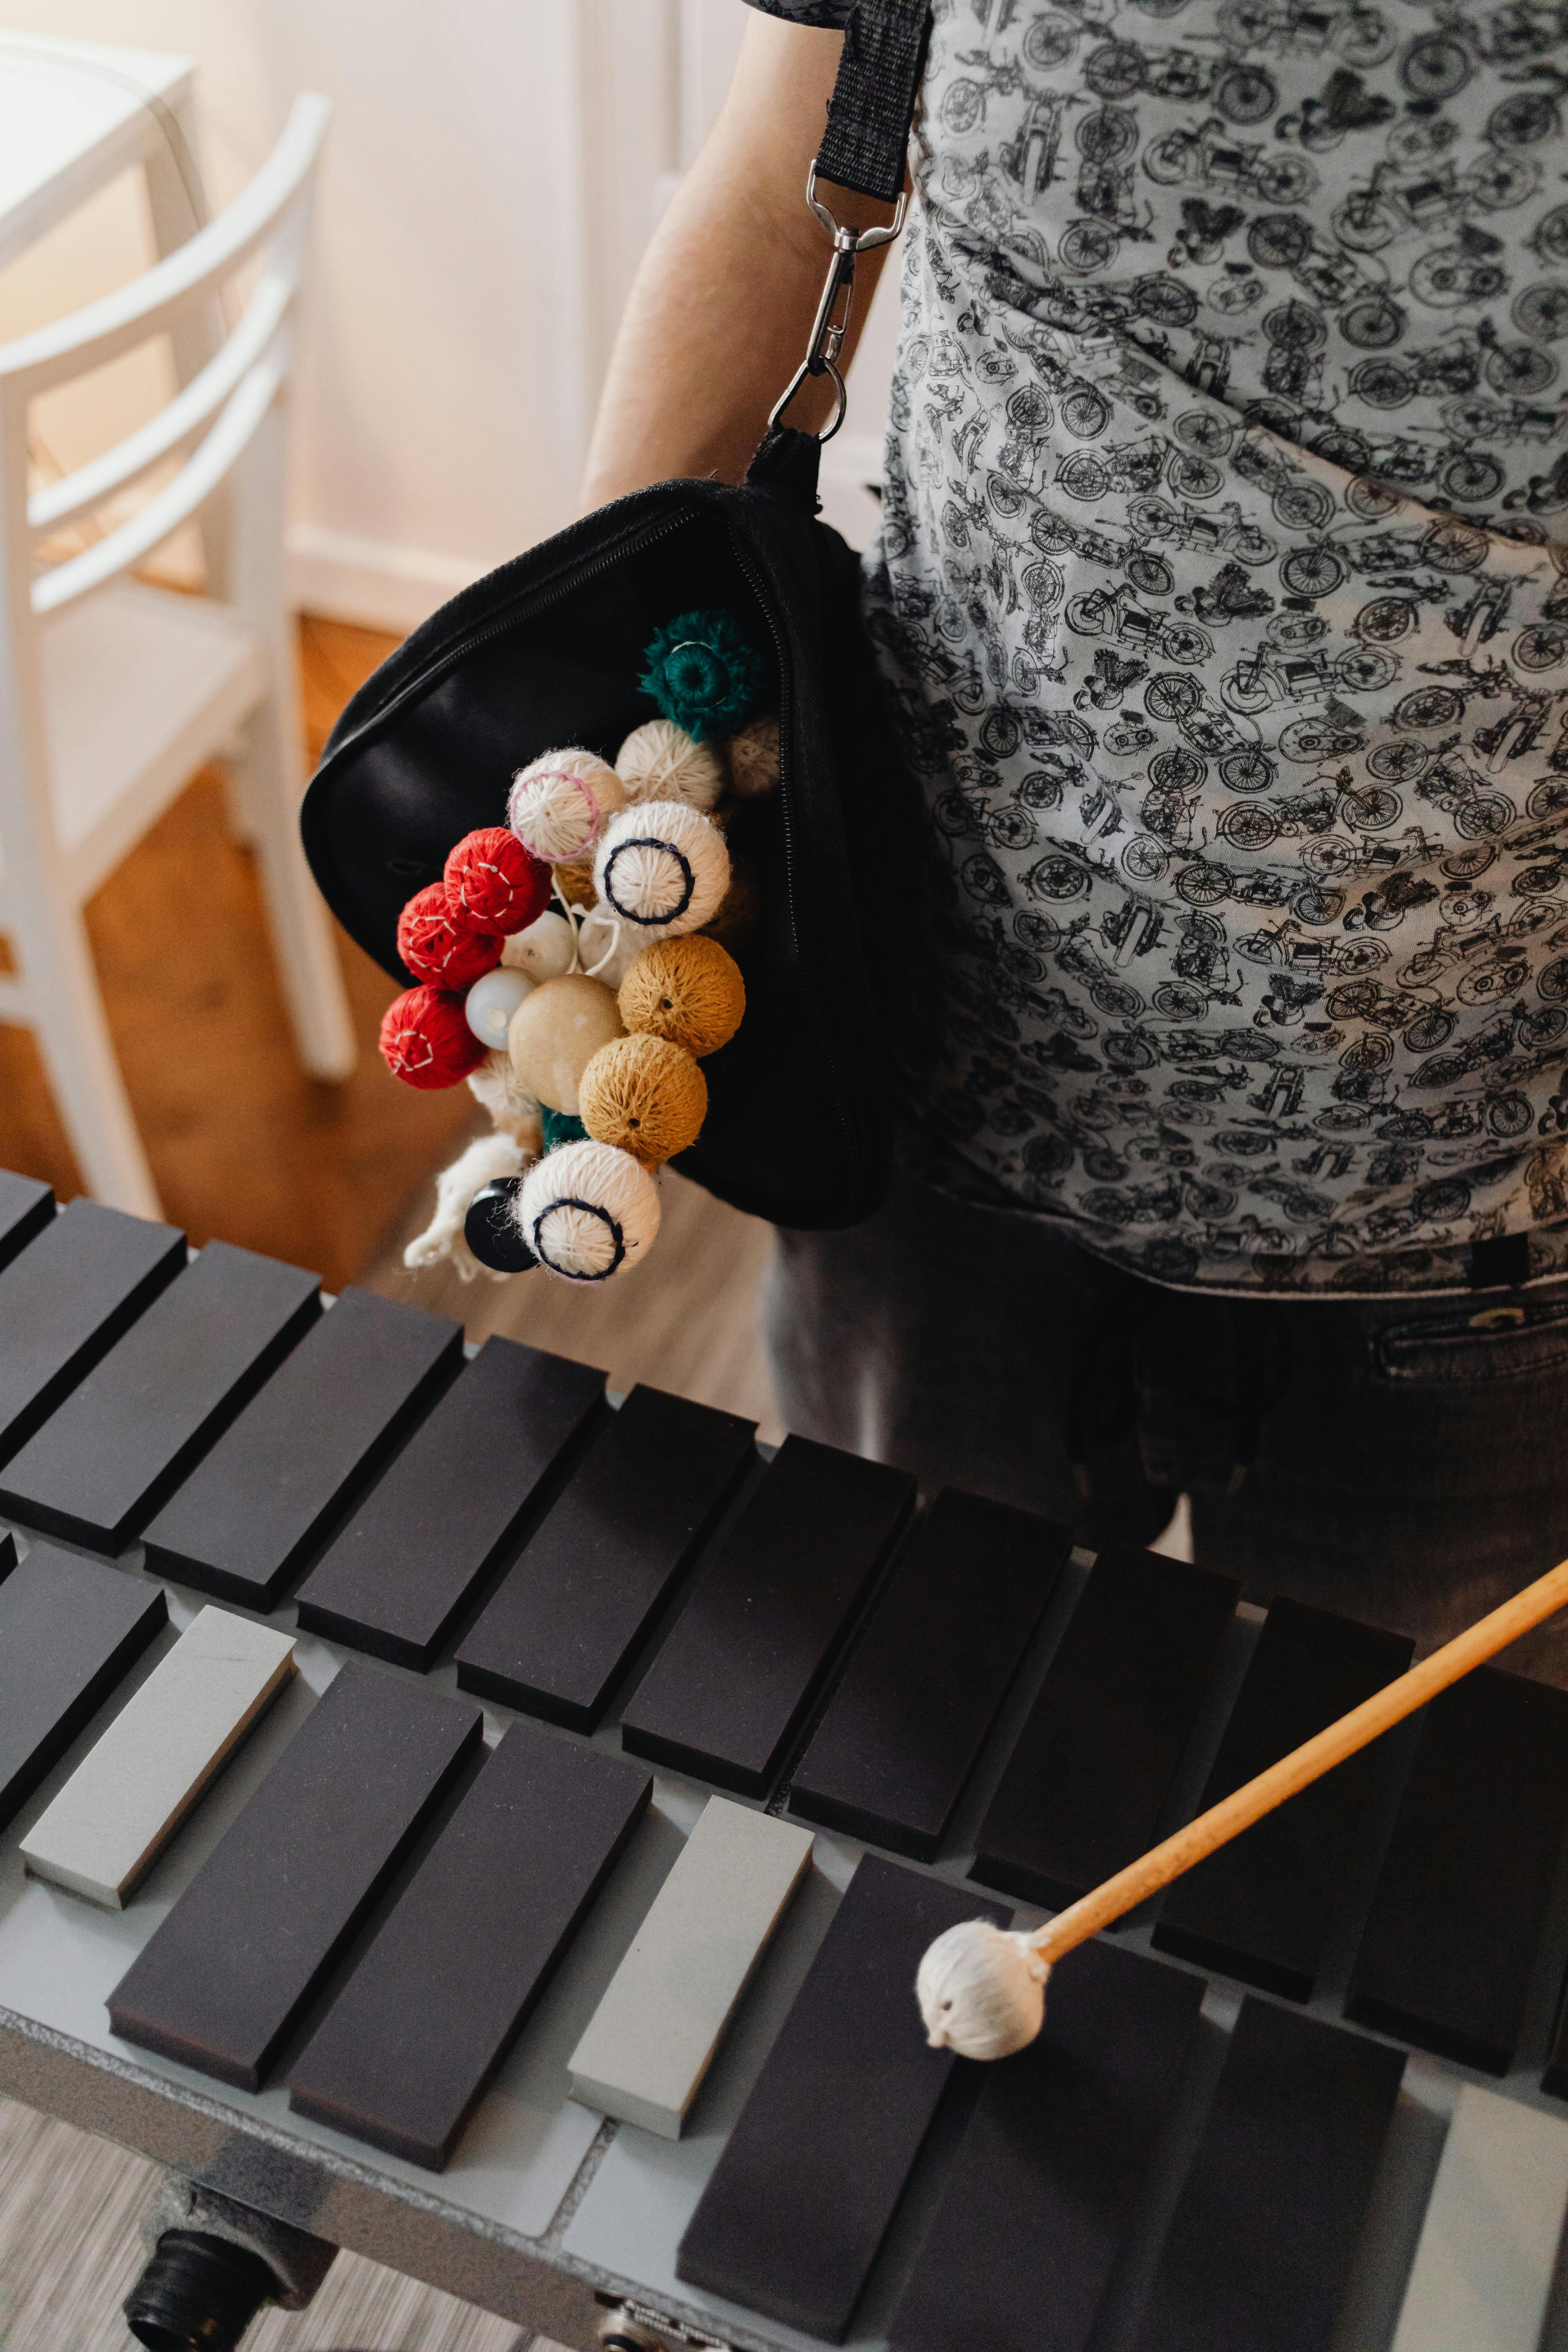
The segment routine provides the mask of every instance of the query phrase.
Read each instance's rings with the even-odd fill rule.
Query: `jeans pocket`
[[[1568,1366],[1568,1296],[1545,1299],[1495,1303],[1387,1326],[1373,1337],[1373,1352],[1377,1370],[1391,1381],[1427,1384],[1473,1383],[1529,1376]]]

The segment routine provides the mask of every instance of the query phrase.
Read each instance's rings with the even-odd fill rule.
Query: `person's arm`
[[[711,477],[740,481],[766,426],[769,413],[803,357],[832,249],[804,201],[807,169],[819,146],[843,36],[758,14],[747,27],[731,86],[709,140],[677,190],[639,267],[615,344],[590,449],[584,491],[585,509],[663,478]],[[888,248],[863,255],[857,267],[854,315],[838,364],[847,365]],[[813,429],[829,414],[831,388],[820,382],[804,387],[788,413],[790,425]],[[837,215],[861,226],[889,218],[887,206],[836,190],[824,190]]]

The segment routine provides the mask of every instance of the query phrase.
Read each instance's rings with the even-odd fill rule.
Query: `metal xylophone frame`
[[[654,1807],[483,2104],[447,2173],[431,2176],[290,2114],[279,2086],[250,2095],[111,2040],[102,1999],[258,1784],[340,1662],[363,1653],[301,1634],[300,1681],[228,1767],[125,1913],[108,1914],[24,1877],[18,1847],[35,1818],[207,1596],[147,1574],[137,1545],[116,1564],[168,1592],[173,1622],[0,1836],[0,2092],[149,2157],[205,2186],[457,2294],[581,2352],[592,2352],[605,2303],[630,2302],[667,2335],[751,2352],[799,2352],[816,2340],[673,2280],[674,2247],[733,2120],[865,1845],[818,1829],[814,1869],[750,1991],[680,2143],[656,2142],[576,2108],[566,2098],[565,2060],[706,1796],[708,1784],[658,1770]],[[1419,2054],[1411,2057],[1341,2330],[1363,2352],[1387,2347],[1454,2098],[1468,2079],[1563,2118],[1563,2108],[1539,2091],[1568,1948],[1568,1864],[1553,1892],[1516,2069],[1505,2082]],[[1208,1975],[1205,2050],[1166,2142],[1165,2176],[1148,2184],[1135,2245],[1110,2296],[1104,2344],[1115,2352],[1118,2304],[1131,2325],[1242,1995],[1272,1997]],[[977,1826],[1086,1578],[1091,1555],[1075,1551],[990,1738],[933,1875],[964,1884]],[[1342,1994],[1418,1725],[1391,1738],[1363,1877],[1316,1995],[1303,2011],[1355,2032],[1342,2019]],[[1161,1829],[1194,1811],[1264,1613],[1244,1602],[1231,1625]],[[858,2352],[880,2352],[899,2274],[928,2211],[943,2152],[940,2120],[910,2181],[848,2339]],[[682,1598],[743,1507],[748,1486],[714,1531],[680,1586]],[[426,1675],[375,1660],[374,1670],[456,1693],[450,1662]],[[1568,2301],[1560,2285],[1544,2344],[1568,2343]],[[1144,1918],[1117,1938],[1131,1949],[1152,1952]],[[487,1704],[491,1739],[515,1712]],[[262,1621],[294,1631],[291,1601]],[[620,1752],[614,1721],[589,1743]],[[789,1770],[767,1810],[785,1811]],[[1189,1967],[1160,1951],[1160,1966]]]

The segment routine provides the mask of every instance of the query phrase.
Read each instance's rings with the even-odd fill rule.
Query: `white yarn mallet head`
[[[607,1280],[641,1260],[658,1234],[660,1213],[658,1189],[647,1172],[626,1151],[596,1140],[578,1140],[559,1147],[533,1165],[513,1203],[514,1221],[531,1252],[548,1273],[573,1283],[588,1284]]]
[[[679,801],[629,805],[612,819],[595,856],[594,880],[601,905],[642,938],[681,935],[700,929],[717,913],[730,886],[731,866],[722,835],[706,816]]]
[[[725,780],[724,766],[717,750],[710,743],[695,741],[685,730],[661,718],[646,723],[629,734],[617,754],[616,765],[630,803],[679,801],[707,814],[721,795]]]
[[[572,747],[544,754],[516,773],[509,797],[508,820],[513,834],[532,855],[550,864],[572,863],[584,857],[598,840],[610,815],[626,804],[626,790],[615,769],[586,749]]]
[[[917,1973],[916,1992],[930,2047],[952,2049],[961,2056],[987,2061],[1012,2055],[1036,2038],[1041,2028],[1049,1964],[1040,1956],[1028,1934],[1006,1931],[982,1918],[959,1923],[938,1937],[924,1952]]]

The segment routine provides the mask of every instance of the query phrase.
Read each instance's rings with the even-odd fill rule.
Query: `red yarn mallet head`
[[[503,942],[499,932],[476,929],[453,904],[444,881],[427,886],[407,902],[399,919],[396,946],[403,961],[416,981],[447,990],[465,989],[498,965]]]
[[[380,1050],[392,1074],[409,1085],[425,1089],[446,1088],[458,1083],[486,1058],[488,1049],[468,1024],[463,995],[424,985],[405,992],[388,1007],[380,1027]]]
[[[548,906],[552,892],[551,867],[526,849],[508,826],[495,826],[473,831],[456,845],[445,864],[445,885],[455,917],[484,929],[511,935],[529,927]]]

